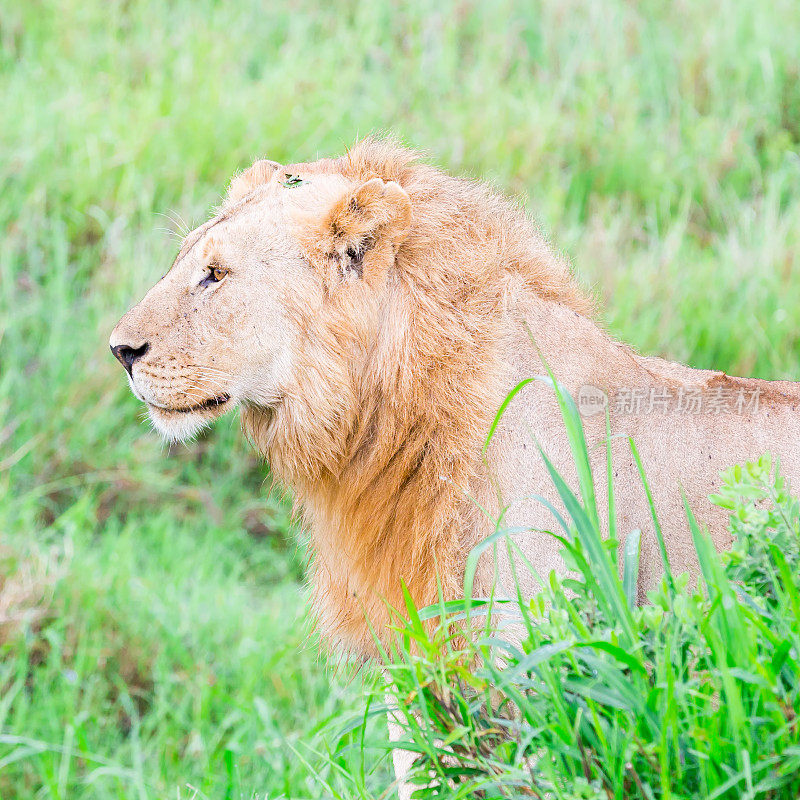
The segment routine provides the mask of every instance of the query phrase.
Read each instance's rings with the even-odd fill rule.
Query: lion
[[[503,400],[522,380],[551,371],[580,404],[600,494],[605,491],[606,415],[609,411],[618,530],[642,530],[640,596],[659,581],[664,570],[645,492],[626,438],[635,440],[653,493],[673,571],[697,574],[697,561],[680,491],[706,523],[718,550],[729,546],[725,512],[708,502],[724,467],[772,450],[789,479],[800,477],[800,384],[738,378],[641,355],[603,331],[589,295],[520,208],[480,183],[450,177],[391,140],[366,139],[340,157],[286,165],[263,159],[232,180],[219,212],[187,236],[169,272],[122,318],[110,336],[111,351],[126,369],[131,390],[146,406],[154,427],[170,440],[185,440],[222,415],[239,406],[244,430],[279,479],[291,488],[310,536],[313,611],[328,642],[365,658],[376,654],[375,641],[388,638],[389,607],[402,608],[402,583],[420,607],[436,601],[438,582],[446,599],[462,594],[466,556],[502,516],[504,525],[528,529],[516,541],[542,578],[565,571],[547,508],[529,496],[538,494],[559,505],[536,442],[574,486],[577,478],[553,389],[534,380],[515,393],[486,448],[487,433]],[[508,557],[482,561],[474,591],[514,594]],[[534,576],[523,580],[523,591],[535,592]]]

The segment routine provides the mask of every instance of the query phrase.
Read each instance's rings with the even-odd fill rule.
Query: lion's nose
[[[135,348],[128,345],[121,344],[115,346],[111,346],[111,352],[120,362],[130,375],[133,364],[146,353],[149,348],[149,343],[145,343],[140,346]]]

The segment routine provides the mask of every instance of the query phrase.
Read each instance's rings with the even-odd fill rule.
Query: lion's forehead
[[[316,171],[313,164],[300,164],[282,168],[271,181],[257,188],[233,207],[223,209],[207,222],[190,232],[183,240],[176,262],[183,260],[190,252],[207,259],[212,249],[235,245],[254,246],[260,242],[273,245],[293,239],[298,227],[323,213],[353,182],[343,175]]]

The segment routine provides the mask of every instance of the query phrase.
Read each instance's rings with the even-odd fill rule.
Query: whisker
[[[209,388],[222,394],[227,394],[225,387],[221,384],[217,383],[210,379],[204,379],[202,383],[206,384],[206,389]],[[192,388],[198,391],[202,391],[201,387],[194,384]]]
[[[157,227],[153,230],[164,233],[180,242],[183,238],[180,233],[170,228],[164,227]]]
[[[185,238],[187,234],[191,232],[191,228],[181,216],[178,212],[169,208],[167,212],[156,212],[156,215],[161,216],[169,220],[174,227],[174,232],[180,235],[181,239]]]
[[[194,368],[196,371],[201,372],[205,374],[216,374],[221,377],[230,379],[234,376],[227,372],[214,367],[199,366]]]
[[[223,393],[227,392],[227,388],[217,377],[200,372],[196,376],[196,378],[203,382],[210,384],[211,386],[221,390]],[[229,379],[230,381],[230,376],[222,376]]]

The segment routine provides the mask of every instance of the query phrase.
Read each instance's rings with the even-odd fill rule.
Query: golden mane
[[[373,649],[366,617],[379,634],[386,628],[387,603],[402,608],[401,579],[419,605],[433,602],[437,595],[437,573],[446,599],[459,595],[465,553],[473,543],[464,541],[465,532],[480,529],[477,507],[466,497],[475,491],[482,443],[500,402],[501,350],[507,324],[505,311],[518,293],[528,290],[587,315],[592,308],[562,259],[557,258],[521,210],[484,186],[450,176],[418,161],[416,154],[389,141],[369,139],[358,144],[340,159],[286,167],[287,171],[339,173],[357,183],[377,177],[398,183],[411,199],[412,225],[396,255],[382,294],[360,286],[359,315],[334,292],[322,308],[295,307],[289,310],[303,333],[296,352],[295,384],[276,410],[246,409],[242,417],[245,430],[280,478],[293,487],[308,524],[313,561],[314,602],[325,635],[363,653]],[[311,224],[299,237],[308,240],[320,237]]]
[[[339,172],[354,180],[365,181],[374,177],[397,182],[410,196],[414,213],[414,227],[397,256],[397,268],[413,276],[422,265],[429,271],[429,280],[450,278],[466,287],[481,287],[494,276],[502,280],[503,273],[513,273],[541,298],[561,302],[581,314],[592,315],[594,305],[575,279],[568,263],[559,257],[521,208],[483,183],[455,177],[419,161],[419,153],[390,139],[367,138],[358,143],[338,160],[320,162],[327,171]],[[491,260],[483,261],[480,256],[487,256]]]

